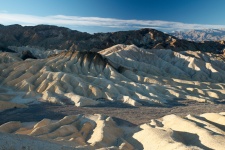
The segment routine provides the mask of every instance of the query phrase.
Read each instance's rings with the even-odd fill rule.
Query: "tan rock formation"
[[[151,49],[153,50],[143,49],[139,48],[133,45],[117,45],[112,47],[99,52],[100,53],[90,52],[76,52],[70,51],[45,59],[19,61],[0,64],[0,83],[5,86],[25,92],[23,98],[28,98],[25,100],[16,100],[17,103],[29,103],[35,100],[27,100],[35,97],[37,100],[63,104],[73,104],[77,106],[88,106],[108,102],[119,102],[134,106],[138,106],[143,104],[154,105],[170,105],[178,100],[189,100],[201,102],[208,102],[213,103],[221,100],[225,98],[225,62],[219,59],[217,54],[188,51],[176,52],[169,50]]]
[[[174,115],[163,116],[163,118],[151,120],[150,123],[143,124],[139,126],[120,125],[111,118],[100,114],[85,116],[81,115],[73,116],[68,116],[58,121],[48,119],[44,119],[37,123],[30,123],[10,122],[0,126],[0,148],[14,148],[19,145],[25,147],[29,146],[31,142],[35,144],[31,146],[37,149],[43,147],[43,145],[62,146],[73,148],[88,149],[125,149],[129,150],[138,149],[150,149],[154,150],[159,149],[169,149],[167,150],[178,149],[188,150],[192,149],[196,150],[205,149],[216,149],[220,150],[224,149],[225,143],[224,144],[225,136],[224,128],[225,126],[225,118],[224,113],[216,114],[218,113],[208,113],[198,116],[189,115],[184,118]],[[21,136],[23,135],[29,135],[33,137],[28,140],[28,136]],[[11,144],[3,145],[8,142],[13,142],[14,145]],[[54,149],[51,146],[49,150]],[[22,141],[17,139],[25,139]]]

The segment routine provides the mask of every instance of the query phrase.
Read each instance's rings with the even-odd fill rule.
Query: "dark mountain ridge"
[[[183,40],[154,29],[144,29],[128,31],[123,31],[107,33],[102,33],[90,34],[85,32],[81,32],[63,27],[60,27],[49,25],[25,26],[17,25],[2,26],[1,24],[0,29],[0,45],[4,45],[5,49],[9,46],[16,46],[18,47],[23,46],[38,47],[46,49],[62,49],[84,51],[98,51],[112,46],[118,44],[124,44],[128,45],[133,44],[139,47],[150,49],[171,49],[175,51],[193,50],[194,51],[216,52],[216,50],[223,50],[225,47],[224,41],[219,41],[215,42],[207,41],[203,43],[198,43],[190,41]]]

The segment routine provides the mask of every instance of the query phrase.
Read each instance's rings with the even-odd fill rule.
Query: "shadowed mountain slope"
[[[128,45],[133,44],[139,47],[147,49],[157,48],[158,49],[171,49],[177,51],[191,50],[195,51],[214,52],[218,49],[220,50],[225,48],[225,44],[220,42],[216,42],[198,43],[178,39],[172,36],[156,30],[152,29],[143,29],[131,31],[123,31],[108,33],[102,33],[90,34],[73,30],[67,28],[47,25],[29,26],[23,27],[19,25],[11,25],[9,26],[4,26],[0,27],[0,41],[6,48],[8,47],[13,50],[17,51],[18,48],[26,46],[34,48],[35,47],[42,48],[46,50],[49,49],[53,50],[56,49],[62,50],[66,49],[82,51],[99,51],[103,49],[108,48],[117,44],[123,44]],[[25,50],[29,50],[28,48],[24,48]]]

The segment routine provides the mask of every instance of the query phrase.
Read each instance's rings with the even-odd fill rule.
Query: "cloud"
[[[156,20],[129,20],[110,18],[91,17],[69,16],[60,15],[50,16],[37,16],[21,14],[14,14],[4,13],[0,12],[0,24],[8,25],[12,24],[31,25],[46,24],[63,26],[72,28],[75,27],[99,27],[110,28],[127,29],[148,28],[153,28],[158,29],[164,31],[171,31],[197,29],[205,29],[212,28],[214,29],[225,28],[225,25],[218,25],[196,24],[188,24],[179,22],[175,22]]]

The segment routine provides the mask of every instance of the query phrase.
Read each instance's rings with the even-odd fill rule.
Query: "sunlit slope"
[[[163,50],[157,49],[151,50],[138,48],[133,45],[128,46],[124,45],[116,45],[98,53],[92,52],[77,52],[71,51],[65,52],[50,58],[34,60],[30,59],[23,61],[18,60],[12,61],[1,63],[0,68],[0,81],[2,86],[6,86],[18,91],[25,91],[24,98],[34,97],[38,100],[64,104],[74,104],[78,106],[96,105],[100,103],[111,102],[120,102],[136,106],[144,104],[172,105],[179,100],[192,100],[200,102],[214,102],[219,101],[225,98],[225,65],[224,61],[218,59],[217,55],[207,53],[193,52],[189,51],[181,52],[176,52],[169,50]]]
[[[208,113],[197,116],[189,115],[183,118],[175,115],[168,115],[161,118],[152,120],[147,123],[137,126],[120,119],[116,119],[106,116],[98,114],[85,116],[81,115],[67,116],[59,120],[44,119],[39,122],[27,122],[11,121],[0,126],[0,140],[1,138],[0,148],[15,148],[19,149],[23,147],[28,147],[37,149],[43,147],[49,149],[54,149],[62,146],[71,148],[90,149],[125,149],[129,150],[138,149],[151,149],[153,150],[166,149],[170,150],[175,149],[189,150],[191,149],[195,150],[206,149],[215,149],[220,150],[224,149],[225,143],[224,144],[225,136],[224,128],[225,126],[225,120],[224,113]],[[33,137],[25,136],[23,135],[28,135]]]

